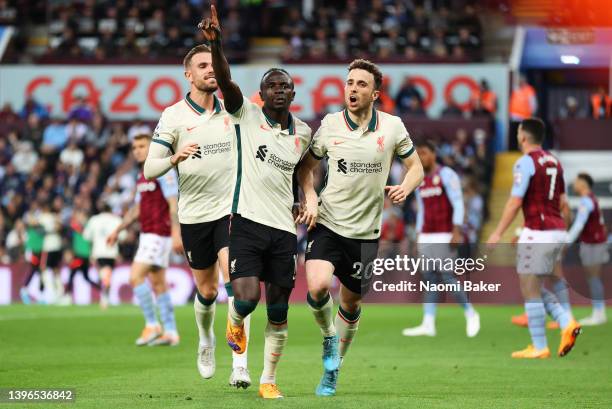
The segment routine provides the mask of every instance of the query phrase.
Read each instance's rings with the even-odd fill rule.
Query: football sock
[[[457,303],[462,306],[466,313],[474,312],[471,305],[468,300],[467,294],[462,290],[457,291],[453,291],[453,295]],[[452,272],[442,272],[442,281],[446,284],[450,284],[455,285],[459,284],[459,280],[457,278]]]
[[[346,312],[340,305],[335,320],[335,325],[339,339],[339,354],[341,358],[344,358],[358,329],[361,309],[359,309],[353,313]]]
[[[273,324],[268,321],[265,331],[264,362],[264,366],[260,380],[260,384],[276,384],[276,373],[277,365],[282,355],[283,350],[288,338],[288,327],[286,322],[280,325]]]
[[[569,324],[571,320],[571,316],[568,310],[565,309],[558,301],[553,293],[542,287],[542,299],[545,305],[545,309],[550,315],[554,320],[558,322],[561,328],[565,328]]]
[[[239,300],[233,297],[229,310],[229,316],[231,321],[233,325],[238,326],[242,325],[245,317],[249,315],[253,311],[257,305],[257,302]]]
[[[215,345],[215,338],[213,329],[216,306],[215,299],[216,301],[216,296],[211,299],[206,299],[196,290],[196,296],[194,299],[194,306],[195,318],[198,329],[199,339],[199,345],[202,347],[211,347]]]
[[[563,308],[567,311],[571,313],[571,307],[569,299],[569,290],[566,281],[562,279],[558,279],[560,280],[556,280],[552,286],[553,291],[556,297]]]
[[[176,325],[173,306],[171,300],[170,295],[168,291],[157,296],[157,302],[162,323],[165,332],[177,333]]]
[[[438,298],[438,291],[425,291],[424,296],[424,302],[423,306],[424,312],[423,323],[435,320]],[[434,272],[423,272],[423,281],[428,282],[430,285],[438,283],[438,273]]]
[[[322,300],[316,301],[311,297],[310,293],[307,293],[307,301],[318,325],[319,325],[321,332],[324,337],[336,336],[336,329],[333,320],[333,300],[328,292]]]
[[[528,319],[528,326],[534,347],[540,350],[547,347],[547,340],[545,331],[546,313],[542,299],[533,299],[525,302],[525,309]]]
[[[158,321],[156,317],[153,297],[152,296],[152,292],[147,282],[142,283],[134,288],[134,292],[138,301],[140,307],[143,313],[145,319],[146,325],[158,325]]]
[[[604,288],[600,277],[590,277],[588,280],[593,309],[599,311],[604,311],[605,307],[604,294]]]

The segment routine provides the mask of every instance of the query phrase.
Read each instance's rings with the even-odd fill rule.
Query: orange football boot
[[[571,351],[575,344],[576,338],[581,334],[582,330],[580,324],[576,321],[572,319],[569,325],[561,331],[561,340],[558,353],[559,356],[562,357],[566,355]]]
[[[528,347],[522,350],[516,351],[511,354],[512,358],[525,359],[545,359],[551,357],[550,351],[548,347],[540,350],[537,350],[533,345],[529,345]]]

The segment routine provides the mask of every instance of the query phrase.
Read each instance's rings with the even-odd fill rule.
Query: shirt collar
[[[189,91],[186,95],[185,100],[189,107],[197,113],[201,115],[205,113],[206,111],[203,107],[199,106],[196,102],[192,100],[190,96],[190,92]],[[221,106],[220,102],[217,97],[213,93],[214,105],[214,112],[218,114],[221,110]]]
[[[288,129],[290,135],[295,135],[295,124],[294,119],[291,113],[290,112],[288,117],[289,121],[289,125]],[[278,124],[278,123],[268,116],[262,109],[262,112],[264,116],[266,121],[271,128]]]
[[[378,115],[377,111],[373,107],[372,111],[372,115],[368,125],[368,131],[373,132],[377,130],[378,124]],[[351,131],[358,129],[358,126],[350,117],[347,109],[343,109],[343,115],[344,119],[347,126]]]

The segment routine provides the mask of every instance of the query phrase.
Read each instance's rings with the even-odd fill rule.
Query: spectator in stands
[[[3,138],[0,138],[0,166],[5,167],[9,162],[10,164],[13,152],[13,150],[11,144],[9,144],[7,140]]]
[[[41,151],[45,154],[49,154],[58,153],[66,144],[68,139],[68,135],[66,131],[66,126],[59,118],[55,117],[51,119],[51,123],[47,126],[43,134],[43,139]]]
[[[43,137],[44,127],[42,122],[39,116],[35,113],[30,113],[28,116],[26,121],[22,130],[20,139],[24,141],[28,141],[37,147],[41,145]]]
[[[20,113],[20,117],[23,119],[28,119],[31,114],[35,114],[38,119],[46,120],[49,116],[49,112],[48,109],[34,99],[32,95],[28,96],[24,105]]]
[[[53,53],[64,56],[68,56],[77,57],[81,56],[82,52],[75,34],[74,29],[70,27],[66,27],[63,32],[60,44],[53,50]]]
[[[482,103],[481,99],[479,98],[473,100],[471,105],[470,116],[476,118],[484,118],[482,117],[490,118],[492,117],[492,113],[481,105]]]
[[[84,155],[81,149],[78,147],[76,138],[70,138],[69,141],[68,146],[64,149],[62,151],[59,158],[61,163],[65,165],[70,166],[76,169],[79,169],[84,159]]]
[[[379,98],[375,102],[376,108],[388,113],[393,114],[395,113],[395,101],[390,97],[389,92],[389,79],[386,77],[384,77],[380,91]]]
[[[472,110],[476,112],[478,106],[478,110],[483,110],[491,114],[491,116],[495,116],[497,109],[497,97],[495,93],[490,89],[488,82],[483,78],[480,82],[480,86],[478,90],[474,91],[471,96],[472,104]]]
[[[538,107],[535,89],[527,83],[527,79],[524,75],[520,75],[518,87],[512,91],[510,101],[510,116],[512,121],[519,122],[535,115]]]
[[[13,25],[17,23],[17,9],[13,5],[9,4],[8,0],[0,0],[0,24],[5,25]]]
[[[572,96],[568,96],[565,100],[563,105],[559,108],[559,117],[563,119],[567,119],[584,118],[587,116],[583,109],[580,108],[577,98]]]
[[[13,111],[12,106],[7,102],[0,111],[0,137],[13,133],[20,129],[20,125],[19,116]]]
[[[406,77],[401,87],[396,96],[395,101],[396,105],[399,115],[403,115],[408,113],[411,108],[411,101],[415,99],[422,103],[422,97],[419,91],[412,81],[411,81],[410,77]]]
[[[85,122],[90,123],[93,117],[93,111],[87,100],[84,96],[77,96],[75,105],[71,109],[68,115],[69,120],[75,120],[81,122]]]
[[[441,116],[444,117],[461,117],[463,116],[463,112],[458,102],[457,103],[451,95],[450,98],[447,102],[446,106],[442,109]]]
[[[597,119],[603,119],[610,118],[612,114],[612,101],[609,96],[606,92],[604,87],[600,86],[595,93],[591,94],[591,102],[590,106],[592,118]]]
[[[85,138],[90,131],[89,127],[85,123],[78,120],[76,115],[69,119],[66,129],[67,138],[73,140],[80,145],[84,145]]]
[[[16,152],[12,158],[12,163],[15,168],[17,172],[23,175],[29,175],[37,162],[39,157],[37,152],[33,148],[32,142],[28,141],[19,142]]]
[[[413,98],[409,100],[409,105],[404,114],[406,116],[417,118],[423,118],[427,117],[427,113],[424,108],[422,103],[418,98]]]

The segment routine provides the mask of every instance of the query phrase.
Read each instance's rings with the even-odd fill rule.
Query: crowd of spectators
[[[235,61],[246,60],[250,39],[254,37],[284,37],[287,41],[281,57],[286,61],[337,61],[357,57],[366,57],[379,60],[418,61],[475,61],[481,58],[482,29],[476,8],[468,2],[456,0],[342,0],[338,1],[320,0],[303,1],[291,0],[227,0],[218,4],[226,49],[230,58]],[[128,0],[108,1],[92,0],[45,2],[29,0],[0,0],[0,24],[17,26],[22,47],[29,42],[28,35],[41,37],[41,31],[30,29],[36,26],[44,28],[47,51],[40,61],[54,62],[78,59],[82,62],[87,59],[95,62],[133,60],[160,62],[180,59],[194,44],[204,42],[196,26],[207,10],[209,3],[202,0],[148,0],[138,1]]]
[[[418,86],[410,77],[406,77],[405,81],[395,95],[389,95],[385,83],[382,88],[381,97],[378,101],[381,109],[386,112],[392,112],[403,117],[427,118],[427,112],[424,105],[424,97]],[[453,100],[448,101],[441,113],[441,118],[495,118],[497,111],[497,95],[491,90],[487,81],[483,79],[480,83],[480,87],[471,94],[467,103],[461,104]]]
[[[444,1],[382,0],[367,1],[347,0],[345,1],[324,1],[312,11],[311,15],[305,16],[299,8],[291,8],[281,28],[286,44],[283,57],[286,62],[329,61],[342,61],[358,57],[375,59],[379,61],[476,61],[481,59],[482,33],[482,26],[474,6],[466,2]]]
[[[35,7],[29,9],[26,3],[36,3],[31,1],[14,1],[0,0],[0,24],[13,24],[25,31],[28,22],[44,27],[48,41],[47,51],[40,61],[45,62],[65,61],[77,59],[81,62],[89,60],[93,62],[134,60],[162,62],[179,61],[193,45],[205,42],[197,27],[209,2],[184,0],[178,1],[154,0],[132,1],[125,0],[111,1],[85,0],[81,1],[37,2],[48,3],[43,13]],[[250,11],[249,7],[241,6],[242,1],[227,1],[220,5],[224,39],[229,58],[234,61],[245,60],[251,24],[240,24]],[[39,34],[33,31],[34,36]]]
[[[62,227],[65,249],[70,248],[69,227],[71,215],[78,211],[91,215],[98,213],[103,203],[109,204],[117,214],[122,214],[132,202],[137,172],[137,167],[130,154],[130,138],[139,133],[151,133],[151,127],[137,120],[129,124],[109,122],[97,107],[90,107],[82,98],[70,111],[66,119],[50,118],[45,108],[33,100],[29,100],[20,112],[14,112],[9,105],[3,107],[0,114],[0,215],[0,263],[14,262],[24,252],[15,250],[24,246],[23,227],[19,222],[30,212],[38,212],[50,203],[50,211],[59,217]],[[124,257],[130,257],[137,239],[136,230],[129,231],[127,245],[122,248]]]

